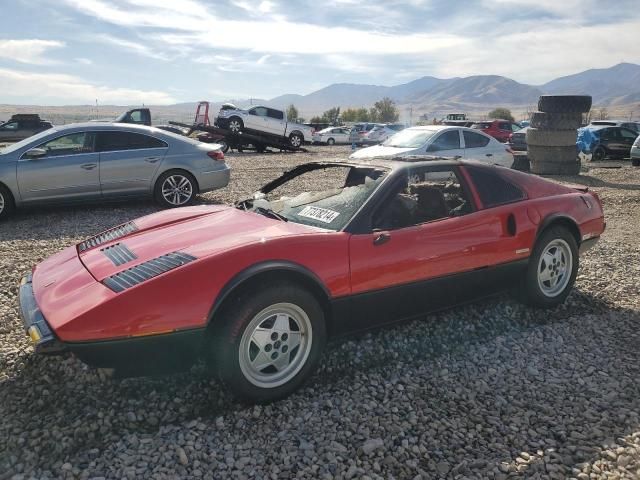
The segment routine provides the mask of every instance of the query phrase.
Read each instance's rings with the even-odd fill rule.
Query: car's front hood
[[[315,228],[290,222],[285,222],[265,217],[256,213],[243,211],[232,207],[214,206],[200,206],[165,211],[132,221],[136,230],[124,236],[102,244],[79,253],[80,259],[87,269],[98,281],[136,265],[172,252],[183,252],[199,258],[230,250],[240,246],[252,243],[264,243],[271,239],[283,236],[308,234],[320,231]],[[116,255],[108,255],[115,244],[120,244],[115,251]],[[123,256],[122,247],[126,249]]]
[[[351,159],[376,158],[385,158],[399,156],[408,153],[414,153],[416,149],[412,148],[399,148],[380,145],[374,146],[362,149],[355,152],[348,157]]]

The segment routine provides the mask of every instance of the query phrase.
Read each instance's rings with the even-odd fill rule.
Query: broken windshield
[[[386,176],[388,170],[380,167],[354,166],[339,164],[307,164],[288,172],[264,187],[251,199],[238,203],[241,207],[272,218],[303,224],[338,231],[343,228],[372,194]]]

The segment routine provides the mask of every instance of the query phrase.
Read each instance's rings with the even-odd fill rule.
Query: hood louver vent
[[[183,252],[173,252],[148,261],[135,266],[104,279],[102,283],[116,293],[123,291],[147,280],[188,263],[189,263],[197,258]]]
[[[119,266],[129,262],[137,258],[137,257],[125,244],[119,243],[115,244],[101,249],[105,256],[109,258],[115,266]]]
[[[136,226],[133,222],[129,222],[113,228],[88,239],[80,243],[78,247],[79,252],[81,253],[89,249],[103,244],[108,242],[125,236],[138,230]]]

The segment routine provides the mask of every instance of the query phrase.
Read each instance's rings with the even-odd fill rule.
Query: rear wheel
[[[292,284],[282,283],[258,291],[252,290],[240,295],[229,303],[216,321],[219,325],[212,334],[207,357],[214,363],[221,381],[236,396],[246,401],[264,403],[287,396],[297,389],[311,374],[317,365],[326,341],[326,331],[323,311],[315,297],[309,292]]]
[[[573,287],[578,269],[579,260],[577,243],[573,235],[565,227],[555,226],[544,231],[538,240],[531,256],[521,290],[521,297],[524,302],[530,305],[543,308],[551,308],[563,303]]]
[[[303,137],[298,133],[292,133],[289,138],[290,141],[290,145],[296,148],[298,148],[302,145],[303,141]]]
[[[172,208],[185,206],[191,203],[194,199],[197,193],[197,184],[195,179],[192,175],[185,171],[169,171],[161,175],[157,180],[154,193],[155,198],[158,203],[164,207]]]
[[[600,146],[599,146],[594,149],[594,150],[592,154],[592,161],[601,161],[605,160],[606,156],[606,151],[604,147]]]
[[[14,202],[13,197],[10,191],[4,186],[0,184],[0,220],[1,220],[7,217],[13,212],[14,208]]]
[[[328,146],[329,145],[333,145],[335,144],[335,140],[333,138],[329,138],[327,141]]]

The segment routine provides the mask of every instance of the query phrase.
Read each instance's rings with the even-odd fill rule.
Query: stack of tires
[[[531,127],[527,130],[526,137],[531,172],[536,174],[577,175],[580,171],[580,162],[578,158],[576,145],[577,135],[577,129],[582,125],[582,114],[590,110],[593,97],[584,95],[544,95],[539,97],[538,111],[532,114],[530,123]]]

